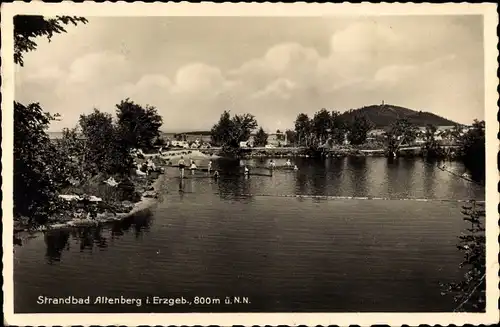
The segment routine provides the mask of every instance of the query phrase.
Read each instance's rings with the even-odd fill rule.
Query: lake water
[[[450,296],[441,296],[439,284],[461,280],[464,272],[457,269],[463,255],[456,249],[457,237],[466,226],[460,212],[462,203],[455,201],[420,201],[407,199],[460,200],[473,199],[484,200],[484,189],[417,159],[354,158],[314,160],[316,159],[293,159],[300,171],[277,170],[271,175],[264,168],[268,159],[239,162],[219,160],[213,166],[221,170],[221,180],[215,181],[200,173],[180,182],[177,169],[169,168],[159,203],[148,212],[121,222],[95,228],[84,228],[49,233],[30,239],[24,245],[15,247],[14,260],[15,312],[219,312],[223,311],[316,312],[443,312],[453,310],[454,304]],[[74,296],[142,298],[142,305],[59,305],[37,304],[38,296],[57,297]],[[193,302],[194,297],[209,297],[211,303],[220,298],[221,304],[187,305],[146,304],[145,299],[154,297],[182,297]],[[292,194],[390,198],[386,200],[304,198],[285,197]],[[247,298],[249,303],[224,305],[225,296]],[[255,175],[245,178],[240,175],[242,164],[247,164]],[[457,163],[448,163],[448,168],[461,174],[466,170]],[[286,159],[277,159],[278,166]]]

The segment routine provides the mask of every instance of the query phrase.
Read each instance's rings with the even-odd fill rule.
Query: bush
[[[455,311],[484,311],[486,298],[486,287],[485,283],[486,271],[486,259],[485,230],[484,226],[485,214],[484,206],[474,203],[470,206],[463,206],[464,220],[470,222],[471,224],[466,233],[462,234],[459,238],[459,243],[456,247],[464,253],[464,259],[460,266],[462,268],[469,268],[464,275],[464,280],[444,286],[445,288],[443,294],[450,293],[454,295],[454,299],[457,304]]]
[[[25,106],[15,101],[14,106],[14,206],[14,214],[15,218],[28,217],[31,222],[44,223],[50,215],[55,213],[58,209],[57,187],[59,182],[65,179],[65,170],[58,160],[54,160],[55,146],[50,140],[46,131],[50,123],[55,117],[43,111],[38,103],[33,103]]]

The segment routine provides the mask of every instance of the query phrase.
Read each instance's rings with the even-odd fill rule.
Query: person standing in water
[[[287,167],[290,167],[291,166],[291,162],[290,159],[287,159],[286,164]]]
[[[180,177],[181,179],[184,178],[184,171],[186,164],[185,166],[185,162],[182,155],[178,163],[178,165],[180,172]]]
[[[249,175],[249,170],[247,166],[245,164],[244,171],[244,175],[247,176]]]
[[[273,159],[271,159],[269,164],[270,166],[270,168],[275,168],[276,165]]]
[[[296,166],[295,164],[293,169],[296,171],[298,170],[297,164]]]
[[[194,175],[194,171],[195,171],[197,167],[194,161],[195,160],[191,160],[190,171],[191,169],[191,174]]]
[[[210,174],[212,166],[212,160],[210,160],[208,164],[208,171],[207,169],[208,173],[209,174]]]

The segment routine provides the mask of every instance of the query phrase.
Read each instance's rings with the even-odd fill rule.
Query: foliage
[[[167,144],[167,140],[164,137],[160,136],[156,138],[153,144],[156,146],[162,146]]]
[[[416,127],[407,120],[403,118],[398,120],[393,123],[385,134],[387,144],[387,148],[389,152],[397,152],[400,145],[406,143],[411,144],[415,140],[417,133]]]
[[[52,115],[44,111],[38,103],[33,103],[25,105],[14,101],[14,218],[27,217],[31,222],[44,223],[50,215],[60,209],[61,203],[57,196],[57,188],[66,181],[67,168],[64,161],[60,160],[59,152],[55,144],[51,142],[46,132],[49,125],[59,115]],[[75,25],[79,22],[86,24],[87,20],[81,17],[59,16],[52,19],[46,19],[42,16],[16,15],[14,19],[14,63],[24,66],[23,54],[37,49],[36,37],[45,36],[50,41],[53,35],[66,32],[63,26],[71,23]]]
[[[295,145],[295,144],[297,141],[297,133],[295,131],[291,130],[286,130],[285,133],[288,144],[290,144]]]
[[[349,132],[347,137],[350,143],[354,145],[358,145],[362,144],[366,142],[368,132],[372,129],[373,125],[367,120],[365,116],[361,115],[356,115],[353,122],[348,125]]]
[[[252,114],[245,114],[241,115],[236,115],[232,118],[233,122],[232,138],[237,140],[237,143],[248,140],[250,136],[253,131],[257,126],[257,122],[255,118]]]
[[[218,123],[213,126],[211,130],[211,140],[213,144],[217,146],[221,146],[228,142],[230,138],[231,132],[230,132],[233,128],[233,122],[231,119],[229,111],[224,111],[221,115]]]
[[[435,158],[442,157],[444,154],[444,150],[436,140],[435,135],[437,128],[433,125],[428,124],[430,125],[427,125],[423,136],[424,136],[425,143],[423,145],[423,153],[425,157],[430,158]]]
[[[308,116],[307,114],[302,113],[297,116],[297,117],[295,121],[295,132],[298,139],[299,146],[300,145],[306,145],[310,144],[312,131],[312,122]]]
[[[485,213],[484,206],[474,203],[470,206],[464,206],[462,213],[465,215],[464,220],[470,222],[471,224],[466,233],[462,234],[459,238],[459,243],[456,248],[464,252],[464,259],[460,266],[462,268],[467,268],[467,272],[464,275],[464,280],[457,283],[453,283],[445,286],[444,293],[454,294],[454,299],[458,306],[454,311],[484,311],[485,307],[486,295],[485,293],[486,289],[485,281],[486,271],[486,262],[485,229],[484,225]]]
[[[62,138],[56,141],[57,160],[61,165],[63,167],[65,180],[61,183],[60,187],[64,188],[70,185],[74,185],[78,184],[87,177],[85,173],[85,168],[82,162],[82,156],[85,146],[84,141],[78,132],[77,128],[71,129],[63,129],[63,133]]]
[[[338,111],[332,111],[330,115],[331,124],[331,130],[330,132],[331,138],[334,142],[338,144],[342,144],[344,141],[347,128],[347,126],[344,120]]]
[[[117,109],[118,129],[124,142],[130,147],[137,148],[151,148],[155,139],[160,135],[159,129],[163,122],[162,117],[158,115],[157,110],[155,107],[147,105],[143,107],[127,98],[127,99],[121,101],[120,104],[116,105]]]
[[[229,111],[224,111],[221,115],[218,123],[214,125],[211,131],[211,135],[212,141],[215,145],[223,147],[222,151],[229,155],[237,156],[239,152],[239,146],[240,142],[246,141],[249,139],[252,132],[257,126],[257,122],[254,116],[250,114],[236,115],[231,118]]]
[[[341,144],[344,142],[346,129],[346,125],[343,119],[338,111],[332,111],[331,113],[325,109],[321,109],[320,111],[316,112],[312,120],[312,130],[316,140],[321,144],[326,144],[324,143],[332,144],[334,143]]]
[[[83,162],[87,171],[94,175],[106,169],[107,155],[113,142],[114,134],[114,129],[111,115],[107,113],[104,113],[94,108],[94,112],[88,115],[80,115],[79,124],[81,128],[84,139],[84,145]]]
[[[37,222],[43,222],[56,210],[55,206],[57,201],[57,183],[60,178],[60,166],[49,164],[54,162],[55,145],[50,141],[46,131],[50,123],[56,117],[44,111],[37,102],[25,106],[15,101],[14,106],[14,206],[14,217],[27,217]]]
[[[262,147],[266,145],[267,145],[268,139],[268,134],[264,131],[262,127],[260,127],[260,128],[255,135],[254,140],[254,146],[258,147]]]
[[[65,33],[66,29],[63,27],[71,23],[76,26],[79,22],[85,24],[88,22],[86,18],[73,16],[56,16],[56,18],[47,19],[42,16],[28,15],[16,15],[14,18],[14,62],[22,66],[24,65],[23,54],[24,53],[36,50],[37,44],[34,40],[35,38],[45,36],[50,42],[54,34]]]
[[[353,110],[349,110],[342,113],[341,118],[345,121],[351,123],[353,122],[356,116],[365,116],[374,126],[374,128],[385,128],[389,126],[399,119],[405,119],[412,124],[416,126],[426,126],[428,123],[436,126],[452,126],[456,124],[455,122],[449,120],[434,114],[427,112],[418,111],[394,105],[385,104],[383,105],[372,105]]]
[[[317,112],[316,112],[312,120],[312,130],[316,137],[322,145],[328,139],[330,132],[332,128],[332,120],[329,112],[324,108]]]
[[[481,181],[485,180],[486,161],[485,142],[485,122],[481,121],[475,120],[472,126],[460,140],[460,155],[466,167],[471,170],[472,174],[477,176]]]
[[[279,141],[285,141],[285,134],[278,129],[276,132],[276,140]]]

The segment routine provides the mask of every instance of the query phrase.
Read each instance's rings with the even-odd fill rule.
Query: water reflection
[[[79,240],[80,252],[84,252],[86,249],[90,251],[88,252],[93,252],[95,246],[100,249],[104,249],[108,246],[107,242],[107,238],[102,235],[103,230],[103,226],[93,226],[91,227],[79,227],[72,230],[71,233],[72,237]]]
[[[70,246],[69,241],[70,235],[69,231],[65,230],[57,231],[49,232],[45,233],[44,239],[46,246],[46,252],[45,256],[49,264],[52,264],[61,260],[62,252],[65,250],[69,250]]]
[[[40,293],[70,292],[74,294],[96,291],[103,295],[121,293],[127,296],[158,294],[217,294],[234,293],[252,296],[252,311],[352,311],[362,309],[369,311],[444,311],[454,309],[441,296],[436,281],[455,281],[464,275],[457,268],[463,257],[456,249],[456,237],[464,229],[457,203],[441,202],[297,199],[281,197],[275,195],[312,194],[345,196],[420,197],[432,197],[448,199],[483,198],[485,191],[417,159],[414,163],[399,159],[373,158],[332,158],[316,160],[298,158],[292,161],[300,167],[297,172],[276,169],[272,177],[252,176],[245,180],[238,161],[214,161],[214,166],[222,171],[220,180],[201,178],[182,181],[178,179],[178,171],[167,172],[165,201],[161,201],[155,209],[102,226],[51,232],[19,249],[15,255],[16,309],[23,312],[41,310],[35,303]],[[129,312],[132,308],[114,306],[106,308],[56,308],[51,310],[99,311],[110,310]],[[254,167],[265,165],[267,160],[256,159],[242,162]],[[136,310],[185,310],[178,307],[142,308]],[[270,196],[252,198],[238,197],[242,193],[265,194]],[[186,190],[183,200],[177,195],[179,190]],[[229,310],[225,306],[203,310]],[[277,159],[277,165],[283,165],[285,160]],[[457,171],[464,167],[454,166]]]
[[[367,183],[368,172],[367,169],[367,157],[349,157],[345,160],[347,166],[351,168],[345,171],[349,174],[350,186],[353,190],[353,196],[362,196],[366,194],[368,190]]]
[[[108,238],[104,235],[109,232],[112,241],[124,235],[133,228],[134,234],[136,239],[141,237],[145,233],[149,233],[152,222],[152,211],[146,210],[138,214],[113,223],[95,226],[77,227],[70,229],[66,229],[50,231],[44,234],[44,239],[46,247],[46,251],[45,256],[48,264],[53,264],[61,261],[63,252],[70,250],[70,240],[77,244],[80,252],[88,251],[91,254],[96,248],[99,250],[104,250],[108,248]]]
[[[296,192],[299,194],[306,194],[310,193],[309,190],[310,185],[309,184],[310,179],[309,179],[307,175],[304,171],[300,171],[295,181],[296,181],[295,185],[296,189]]]
[[[423,188],[426,195],[430,197],[435,197],[435,191],[436,171],[436,162],[432,161],[428,161],[424,163],[423,176]]]
[[[121,237],[133,227],[135,236],[137,238],[141,237],[143,233],[149,233],[152,223],[153,215],[151,210],[145,210],[140,212],[135,215],[128,217],[120,221],[114,222],[113,223],[110,228],[111,230],[111,235],[113,239]]]

